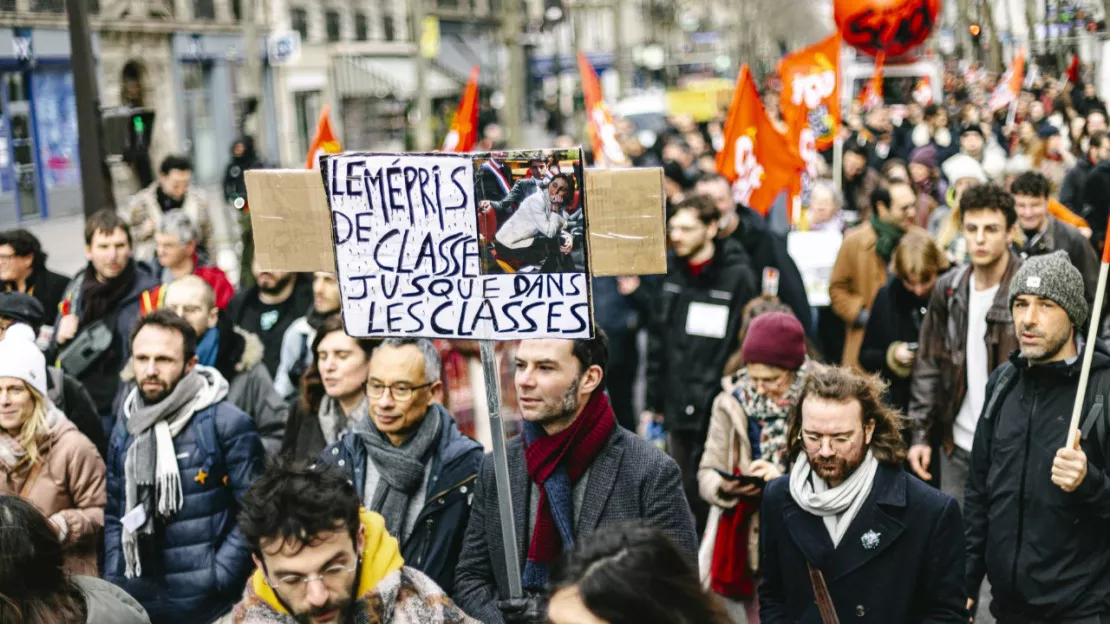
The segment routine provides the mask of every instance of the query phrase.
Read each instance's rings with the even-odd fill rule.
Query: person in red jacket
[[[140,302],[142,316],[159,307],[164,296],[164,286],[176,279],[189,275],[197,275],[212,287],[215,293],[217,307],[221,310],[225,310],[234,293],[234,288],[222,270],[215,266],[201,265],[197,253],[198,229],[183,211],[169,211],[161,219],[155,236],[157,245],[157,260],[161,268],[161,284],[143,293]]]

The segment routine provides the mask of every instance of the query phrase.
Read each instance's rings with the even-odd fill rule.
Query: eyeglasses
[[[358,561],[349,566],[338,564],[333,565],[327,568],[321,573],[307,576],[294,574],[280,576],[275,581],[270,579],[267,573],[265,579],[270,588],[279,589],[290,594],[299,594],[307,592],[308,585],[312,582],[318,580],[330,587],[335,587],[346,581],[345,577],[358,568]]]
[[[807,432],[802,434],[802,438],[806,447],[813,449],[819,449],[824,447],[825,440],[829,440],[829,446],[834,449],[844,449],[849,448],[856,436],[856,433],[844,434],[832,436],[822,435]]]
[[[370,398],[378,399],[382,397],[387,389],[395,401],[406,401],[412,398],[414,392],[433,385],[435,382],[414,386],[404,383],[396,383],[388,385],[372,381],[367,383],[367,392]]]

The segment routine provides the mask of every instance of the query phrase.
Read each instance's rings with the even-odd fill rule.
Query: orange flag
[[[1025,56],[1024,50],[1019,49],[1013,58],[1009,69],[1000,79],[989,100],[989,106],[992,111],[997,111],[1008,106],[1017,99],[1021,92],[1024,79]]]
[[[809,127],[813,130],[818,150],[824,150],[832,145],[837,132],[840,116],[839,85],[839,62],[841,43],[840,34],[835,34],[820,42],[787,55],[781,59],[778,68],[783,87],[780,97],[780,105],[784,121],[792,128]]]
[[[883,84],[882,80],[885,57],[885,53],[881,52],[875,57],[875,67],[873,76],[871,82],[865,83],[858,96],[859,100],[867,110],[883,104]]]
[[[584,53],[578,52],[578,61],[587,115],[588,129],[592,144],[595,164],[602,167],[615,166],[629,166],[629,162],[617,140],[612,118],[604,102],[600,81],[597,74]]]
[[[479,66],[474,66],[471,71],[468,83],[460,100],[455,117],[450,130],[444,140],[442,151],[449,152],[469,152],[473,149],[478,139],[478,90]]]
[[[776,197],[784,190],[793,187],[805,165],[798,153],[797,145],[792,146],[789,139],[777,130],[768,118],[747,64],[741,68],[724,130],[725,140],[723,149],[717,154],[717,170],[732,182],[735,199],[764,215],[768,213]]]
[[[335,135],[330,122],[330,106],[325,104],[321,111],[316,131],[308,152],[306,160],[306,169],[313,169],[317,167],[321,156],[327,154],[336,154],[341,152],[340,145]]]

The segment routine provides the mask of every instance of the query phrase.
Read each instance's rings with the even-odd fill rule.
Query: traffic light
[[[968,28],[969,33],[972,39],[972,42],[975,47],[979,47],[980,43],[981,31],[981,26],[977,23],[971,23]]]

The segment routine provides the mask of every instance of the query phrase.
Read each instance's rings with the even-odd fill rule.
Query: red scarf
[[[539,490],[538,510],[528,554],[528,560],[540,563],[551,563],[562,553],[562,541],[545,492],[544,484],[560,464],[565,465],[572,488],[590,466],[607,441],[615,426],[615,418],[608,399],[603,391],[595,391],[580,415],[567,429],[557,434],[538,438],[525,448],[527,470],[531,480]]]

